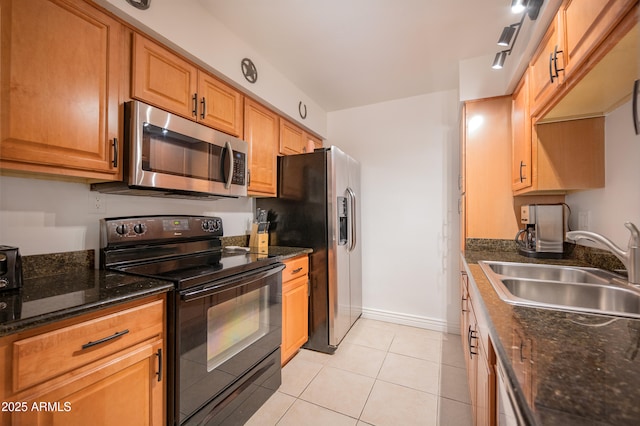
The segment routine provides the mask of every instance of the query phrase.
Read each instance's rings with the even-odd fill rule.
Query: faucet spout
[[[640,285],[640,233],[637,227],[632,222],[626,222],[625,226],[631,232],[627,252],[617,246],[608,238],[596,233],[587,231],[571,231],[566,234],[568,239],[576,242],[582,239],[593,241],[604,247],[615,255],[624,265],[628,273],[628,279],[631,284]]]

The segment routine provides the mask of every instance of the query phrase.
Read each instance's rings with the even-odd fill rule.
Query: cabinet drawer
[[[39,335],[13,342],[13,390],[16,392],[60,375],[139,343],[163,334],[164,302],[160,300],[127,309]]]
[[[291,259],[284,262],[286,267],[282,273],[282,281],[283,283],[301,276],[308,274],[308,255],[301,256]]]

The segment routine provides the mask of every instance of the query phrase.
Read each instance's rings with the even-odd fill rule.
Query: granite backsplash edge
[[[574,259],[579,262],[588,264],[594,267],[612,271],[619,273],[626,268],[616,256],[605,250],[565,242],[566,249],[564,258],[569,260]],[[499,252],[507,252],[516,253],[517,249],[516,242],[512,239],[496,239],[466,238],[466,250],[471,251],[482,251],[494,253]]]

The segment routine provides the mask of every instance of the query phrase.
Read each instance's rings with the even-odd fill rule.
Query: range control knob
[[[146,231],[146,227],[144,224],[140,223],[139,223],[135,225],[134,226],[134,232],[137,234],[142,234]]]
[[[0,289],[8,287],[10,283],[9,284],[9,280],[5,278],[1,278],[0,281]]]
[[[209,220],[204,220],[202,223],[202,229],[209,232],[215,232],[219,230],[221,225],[221,223],[220,219],[207,219]]]
[[[128,229],[126,224],[120,224],[116,226],[115,230],[118,235],[125,235],[128,233]]]

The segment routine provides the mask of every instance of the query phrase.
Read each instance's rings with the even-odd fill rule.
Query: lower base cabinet
[[[0,420],[1,425],[72,425],[164,425],[166,421],[165,400],[164,330],[165,322],[165,303],[163,297],[156,296],[144,300],[106,309],[97,314],[90,314],[67,321],[58,327],[52,325],[0,338],[0,365],[4,374],[0,396],[3,405]]]
[[[303,344],[308,340],[308,300],[309,296],[308,277],[308,256],[305,255],[286,260],[282,281],[282,332],[281,361],[282,365],[289,361],[298,351]]]
[[[474,297],[471,291],[469,282],[470,278],[463,266],[461,272],[461,325],[463,352],[465,357],[474,425],[479,426],[493,426],[497,424],[496,417],[496,397],[495,354],[489,337],[481,325],[486,323],[480,310],[474,305]]]

